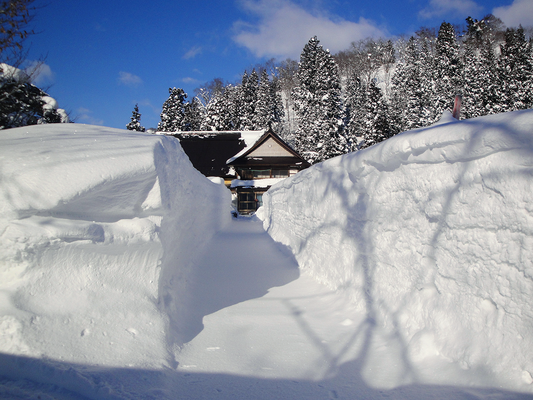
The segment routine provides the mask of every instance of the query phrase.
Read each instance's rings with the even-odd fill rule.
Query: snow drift
[[[99,366],[137,366],[150,369],[159,369],[174,362],[168,346],[181,342],[174,313],[171,317],[168,312],[176,303],[187,303],[186,287],[178,287],[173,278],[177,272],[186,280],[188,267],[198,248],[228,220],[229,193],[224,186],[212,183],[193,168],[176,138],[142,134],[116,129],[74,124],[54,124],[2,130],[0,152],[0,353]],[[0,375],[17,375],[14,366],[0,361]],[[24,366],[25,373],[30,375],[29,364]]]
[[[490,385],[533,392],[533,132],[533,109],[461,121],[454,120],[447,114],[433,127],[406,132],[365,150],[333,159],[315,166],[274,186],[266,193],[260,214],[265,228],[274,239],[290,247],[298,260],[302,273],[309,275],[333,289],[346,292],[358,309],[367,315],[356,340],[361,341],[357,357],[364,366],[362,374],[369,383],[380,387],[419,382],[445,384]]]

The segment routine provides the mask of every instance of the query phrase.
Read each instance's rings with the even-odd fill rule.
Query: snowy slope
[[[371,148],[324,162],[272,187],[264,197],[264,206],[260,213],[265,228],[273,238],[291,248],[303,273],[348,296],[351,304],[367,317],[359,326],[359,336],[366,344],[354,357],[364,365],[361,373],[370,386],[389,387],[416,382],[499,387],[533,393],[533,110],[528,110],[457,122],[447,115],[433,127],[403,133]]]

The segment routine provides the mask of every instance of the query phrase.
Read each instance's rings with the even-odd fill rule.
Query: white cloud
[[[126,86],[134,87],[138,86],[142,83],[142,79],[139,77],[135,75],[128,72],[121,71],[120,73],[119,71],[119,75],[118,82]]]
[[[191,48],[189,51],[184,54],[183,59],[190,59],[195,57],[202,52],[202,48],[198,46]]]
[[[45,84],[50,83],[54,80],[54,74],[51,69],[49,65],[45,64],[44,62],[36,61],[31,61],[27,67],[26,66],[25,71],[31,78],[32,82],[38,86]]]
[[[351,43],[368,37],[386,36],[386,32],[377,27],[372,21],[360,18],[358,22],[347,21],[339,17],[332,17],[325,12],[317,11],[312,14],[288,0],[244,0],[241,2],[245,9],[259,17],[259,23],[254,25],[240,21],[234,24],[235,35],[234,40],[239,44],[247,48],[257,56],[289,57],[298,59],[303,47],[311,37],[317,36],[323,46],[333,52],[348,48]]]
[[[504,22],[506,26],[511,27],[518,27],[521,23],[524,27],[533,25],[533,0],[514,0],[512,4],[508,6],[497,7],[492,11],[493,15],[499,18]]]
[[[450,16],[457,16],[462,17],[472,15],[476,15],[484,9],[473,0],[430,0],[428,6],[419,12],[419,17],[426,19],[437,17]]]
[[[190,77],[184,77],[186,78],[182,78],[181,81],[182,82],[186,84],[197,84],[201,82],[197,79]]]
[[[92,111],[86,108],[81,107],[76,110],[77,114],[78,115],[74,118],[77,122],[84,123],[94,125],[103,125],[104,121],[101,119],[97,119],[92,116]]]

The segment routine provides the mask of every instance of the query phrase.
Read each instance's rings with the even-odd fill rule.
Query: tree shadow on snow
[[[190,400],[207,399],[233,400],[238,399],[370,399],[410,400],[415,399],[465,399],[495,398],[511,400],[533,400],[533,395],[502,390],[467,387],[428,385],[410,385],[388,390],[371,388],[357,375],[353,376],[353,363],[345,364],[336,377],[320,381],[285,379],[264,379],[253,377],[208,373],[187,373],[166,368],[155,370],[137,368],[103,367],[31,358],[0,353],[0,398],[19,399],[33,398],[70,400],[89,399],[97,400],[120,399],[152,399],[162,400],[186,399]]]

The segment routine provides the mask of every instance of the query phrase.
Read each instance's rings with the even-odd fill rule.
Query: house
[[[188,156],[194,167],[207,177],[222,177],[234,196],[234,206],[239,214],[249,214],[255,212],[262,203],[262,196],[274,183],[293,175],[311,165],[284,142],[271,128],[267,130],[231,132],[221,131],[197,132],[178,132],[170,134],[179,139],[183,149]]]
[[[269,129],[257,139],[254,144],[241,150],[238,154],[228,159],[227,164],[235,169],[237,178],[232,181],[230,187],[232,191],[236,196],[236,209],[241,214],[249,214],[256,211],[262,204],[262,196],[271,186],[277,182],[293,175],[311,165],[284,142],[273,130]]]

